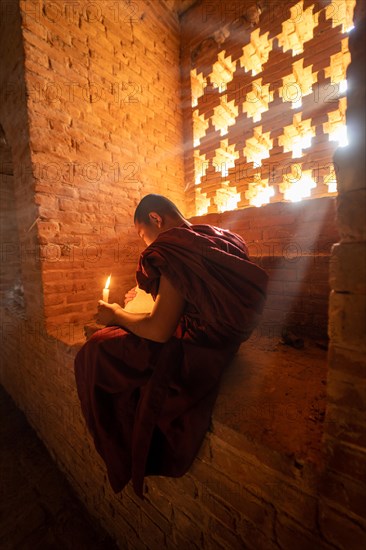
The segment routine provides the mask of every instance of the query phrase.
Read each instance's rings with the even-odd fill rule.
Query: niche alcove
[[[193,223],[208,223],[229,229],[241,235],[247,241],[252,259],[270,273],[268,297],[261,323],[249,341],[243,344],[237,357],[226,374],[214,414],[214,421],[241,434],[256,447],[257,454],[265,461],[268,450],[260,451],[260,443],[294,458],[300,470],[306,461],[319,462],[325,410],[327,367],[329,284],[329,263],[332,246],[340,239],[336,224],[335,200],[337,187],[333,157],[336,147],[347,147],[346,114],[347,68],[350,61],[348,38],[353,26],[353,14],[356,2],[340,2],[336,13],[332,4],[302,2],[280,3],[262,2],[207,6],[202,12],[203,26],[197,27],[199,7],[194,7],[182,17],[182,79],[185,131],[186,192]]]

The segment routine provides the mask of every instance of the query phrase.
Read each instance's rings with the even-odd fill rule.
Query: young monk
[[[222,374],[243,341],[247,340],[257,325],[265,303],[268,277],[264,270],[249,260],[248,249],[243,239],[235,233],[207,224],[191,224],[167,197],[150,193],[141,200],[135,211],[134,222],[136,230],[147,246],[139,257],[136,273],[137,286],[153,296],[154,304],[150,313],[130,313],[118,304],[99,301],[97,321],[107,326],[93,334],[80,350],[75,359],[75,379],[83,413],[97,450],[106,464],[109,481],[116,494],[131,480],[136,494],[143,498],[143,478],[148,475],[181,476],[187,472],[199,450],[209,425]],[[134,297],[136,288],[125,294],[125,303]]]
[[[164,343],[173,335],[183,311],[185,304],[184,296],[176,288],[174,282],[162,273],[159,282],[159,289],[152,312],[139,314],[125,312],[123,308],[117,304],[109,304],[99,300],[97,321],[102,324],[109,325],[119,325],[129,330],[138,336],[158,342]],[[160,233],[185,223],[188,227],[192,225],[182,215],[176,206],[167,199],[158,195],[149,195],[145,202],[141,201],[140,206],[135,212],[134,221],[137,233],[143,239],[147,246],[154,242]],[[148,211],[155,207],[159,212]]]

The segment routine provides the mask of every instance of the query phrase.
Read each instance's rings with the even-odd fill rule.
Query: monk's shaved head
[[[159,194],[149,194],[142,198],[135,211],[134,218],[134,223],[143,223],[150,226],[151,221],[149,217],[149,212],[156,212],[164,219],[166,216],[174,218],[179,217],[184,217],[177,207],[171,200],[164,196]]]

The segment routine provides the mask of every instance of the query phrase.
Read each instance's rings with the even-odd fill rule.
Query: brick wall
[[[251,260],[267,270],[270,278],[268,288],[268,297],[258,330],[263,334],[280,336],[282,328],[288,328],[299,335],[322,339],[327,338],[329,288],[329,258],[332,245],[339,239],[335,217],[335,199],[330,196],[293,203],[277,203],[265,205],[259,208],[251,207],[240,210],[189,218],[192,223],[209,223],[229,229],[241,235],[248,245]]]
[[[18,232],[17,213],[14,188],[14,174],[11,150],[6,140],[5,134],[2,127],[0,127],[1,142],[0,147],[0,225],[1,247],[0,295],[2,303],[7,303],[9,307],[19,308],[19,312],[24,312],[24,302],[20,264],[20,245]]]
[[[24,287],[24,295],[28,316],[41,319],[43,311],[43,302],[40,266],[35,253],[38,241],[37,230],[34,223],[38,214],[37,207],[34,201],[34,183],[31,176],[31,159],[29,147],[29,134],[28,115],[25,101],[26,93],[23,44],[20,28],[20,14],[15,3],[3,3],[1,7],[2,13],[1,48],[3,59],[0,81],[1,97],[0,106],[1,126],[4,133],[4,142],[2,147],[1,170],[3,199],[1,208],[4,225],[4,231],[1,236],[2,258],[6,270],[11,270],[14,277],[12,283],[15,284],[15,276],[19,275]]]
[[[366,7],[364,2],[358,2],[356,9],[356,27],[350,37],[350,48],[352,59],[347,75],[350,85],[347,123],[352,141],[348,151],[338,150],[335,155],[339,192],[337,199],[337,223],[341,239],[332,249],[330,264],[330,284],[329,327],[330,345],[328,357],[328,401],[325,423],[324,446],[328,462],[321,484],[320,513],[320,525],[329,540],[335,545],[357,547],[366,542],[366,528],[364,504],[366,500],[366,449],[365,428],[366,306],[366,186],[364,153],[365,149],[365,69],[363,61],[363,39],[366,29]]]
[[[85,427],[76,392],[73,369],[74,356],[82,343],[73,332],[67,337],[51,337],[42,320],[42,275],[53,273],[44,261],[38,261],[31,248],[39,246],[38,235],[43,239],[45,231],[33,223],[39,215],[52,224],[54,219],[45,215],[48,210],[59,213],[61,184],[52,183],[47,192],[33,186],[46,185],[37,179],[29,169],[31,157],[35,169],[37,156],[32,147],[38,135],[40,153],[47,153],[44,163],[58,151],[47,152],[53,141],[40,139],[46,130],[40,126],[44,118],[32,115],[33,107],[28,112],[33,125],[28,133],[23,74],[21,25],[17,10],[8,10],[5,31],[0,33],[0,39],[5,46],[8,72],[0,75],[1,84],[12,83],[13,90],[1,112],[1,122],[12,152],[20,241],[30,253],[21,254],[22,275],[27,302],[27,319],[23,320],[12,311],[1,309],[1,339],[3,358],[0,374],[1,382],[27,416],[53,457],[91,513],[119,540],[121,548],[145,549],[166,548],[249,548],[258,549],[303,547],[350,549],[364,547],[366,529],[363,515],[365,447],[363,438],[364,410],[360,395],[364,382],[365,352],[361,338],[364,289],[361,268],[365,242],[361,199],[364,194],[364,176],[360,152],[354,147],[352,156],[339,157],[341,190],[337,206],[340,244],[332,249],[330,323],[331,345],[329,359],[327,429],[324,441],[327,450],[325,470],[318,472],[309,464],[301,464],[292,457],[263,448],[259,457],[257,441],[250,444],[239,434],[219,423],[215,423],[189,473],[181,479],[148,478],[145,487],[147,502],[141,503],[128,486],[122,494],[114,495],[108,484],[104,466]],[[359,84],[354,86],[353,103],[360,113],[364,84],[360,83],[362,51],[354,34],[353,59],[349,75]],[[351,109],[348,114],[351,126],[361,134],[362,119]],[[38,210],[41,195],[58,197],[54,204]],[[143,146],[156,145],[154,127],[149,127]],[[170,28],[175,36],[177,22],[164,11],[159,14],[168,18],[165,29]],[[144,44],[146,31],[155,25],[155,18],[146,28],[133,28]],[[304,204],[300,206],[302,222],[316,214]],[[327,202],[318,223],[331,217],[332,201]],[[245,227],[235,226],[243,232],[258,228],[245,225],[249,213],[238,214]],[[88,185],[79,179],[78,184],[63,186],[77,192]],[[160,3],[154,2],[152,11],[146,9],[146,18],[160,9]],[[178,182],[174,198],[180,196],[180,175],[175,175],[173,180]],[[98,285],[105,273],[98,262]],[[31,78],[30,58],[24,76]],[[95,198],[83,199],[77,202],[95,204]],[[161,102],[167,105],[175,100],[172,95]],[[62,140],[56,139],[53,147],[64,147]],[[29,43],[30,35],[24,30],[24,44]],[[89,268],[85,265],[77,267],[82,275]],[[93,242],[75,233],[86,245]],[[145,63],[140,54],[135,66]],[[224,227],[236,219],[225,218]],[[58,114],[59,119],[69,111],[65,109]],[[50,320],[53,309],[46,310]],[[350,263],[355,270],[345,270]],[[356,25],[360,26],[360,9]],[[22,179],[19,169],[25,167]],[[37,190],[38,203],[33,199]],[[51,244],[58,244],[52,236]]]
[[[195,205],[199,212],[211,213],[223,210],[228,195],[239,209],[252,204],[259,187],[265,186],[272,192],[270,202],[283,201],[288,184],[303,177],[312,179],[311,197],[334,196],[335,192],[328,184],[335,180],[332,156],[338,144],[329,135],[328,119],[343,116],[331,114],[343,109],[346,99],[340,83],[345,77],[343,73],[349,59],[347,26],[352,22],[353,1],[335,2],[325,0],[319,2],[288,0],[240,0],[203,0],[182,16],[182,80],[184,108],[186,155],[185,160],[189,212],[193,214]],[[299,136],[296,118],[301,119],[301,134],[311,127],[312,141],[296,155],[294,143]],[[292,142],[286,145],[288,131]],[[347,11],[349,19],[346,26],[345,16]],[[302,191],[305,186],[304,180],[301,184]],[[300,105],[294,103],[295,96]]]
[[[49,326],[61,323],[82,323],[91,319],[107,277],[112,272],[110,301],[121,302],[126,291],[134,285],[136,258],[142,245],[133,228],[133,212],[142,196],[149,192],[168,194],[183,210],[184,206],[182,144],[182,114],[180,109],[179,62],[179,35],[178,20],[159,2],[140,2],[129,7],[123,3],[79,3],[72,6],[68,3],[24,0],[21,4],[30,146],[38,221],[37,225],[39,244],[37,251],[41,265],[45,314]]]

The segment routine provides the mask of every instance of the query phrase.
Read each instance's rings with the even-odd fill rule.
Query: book
[[[138,287],[137,288],[137,294],[134,299],[128,302],[124,308],[125,311],[133,313],[150,313],[152,310],[155,302],[154,301],[151,294],[146,293],[145,291]]]

